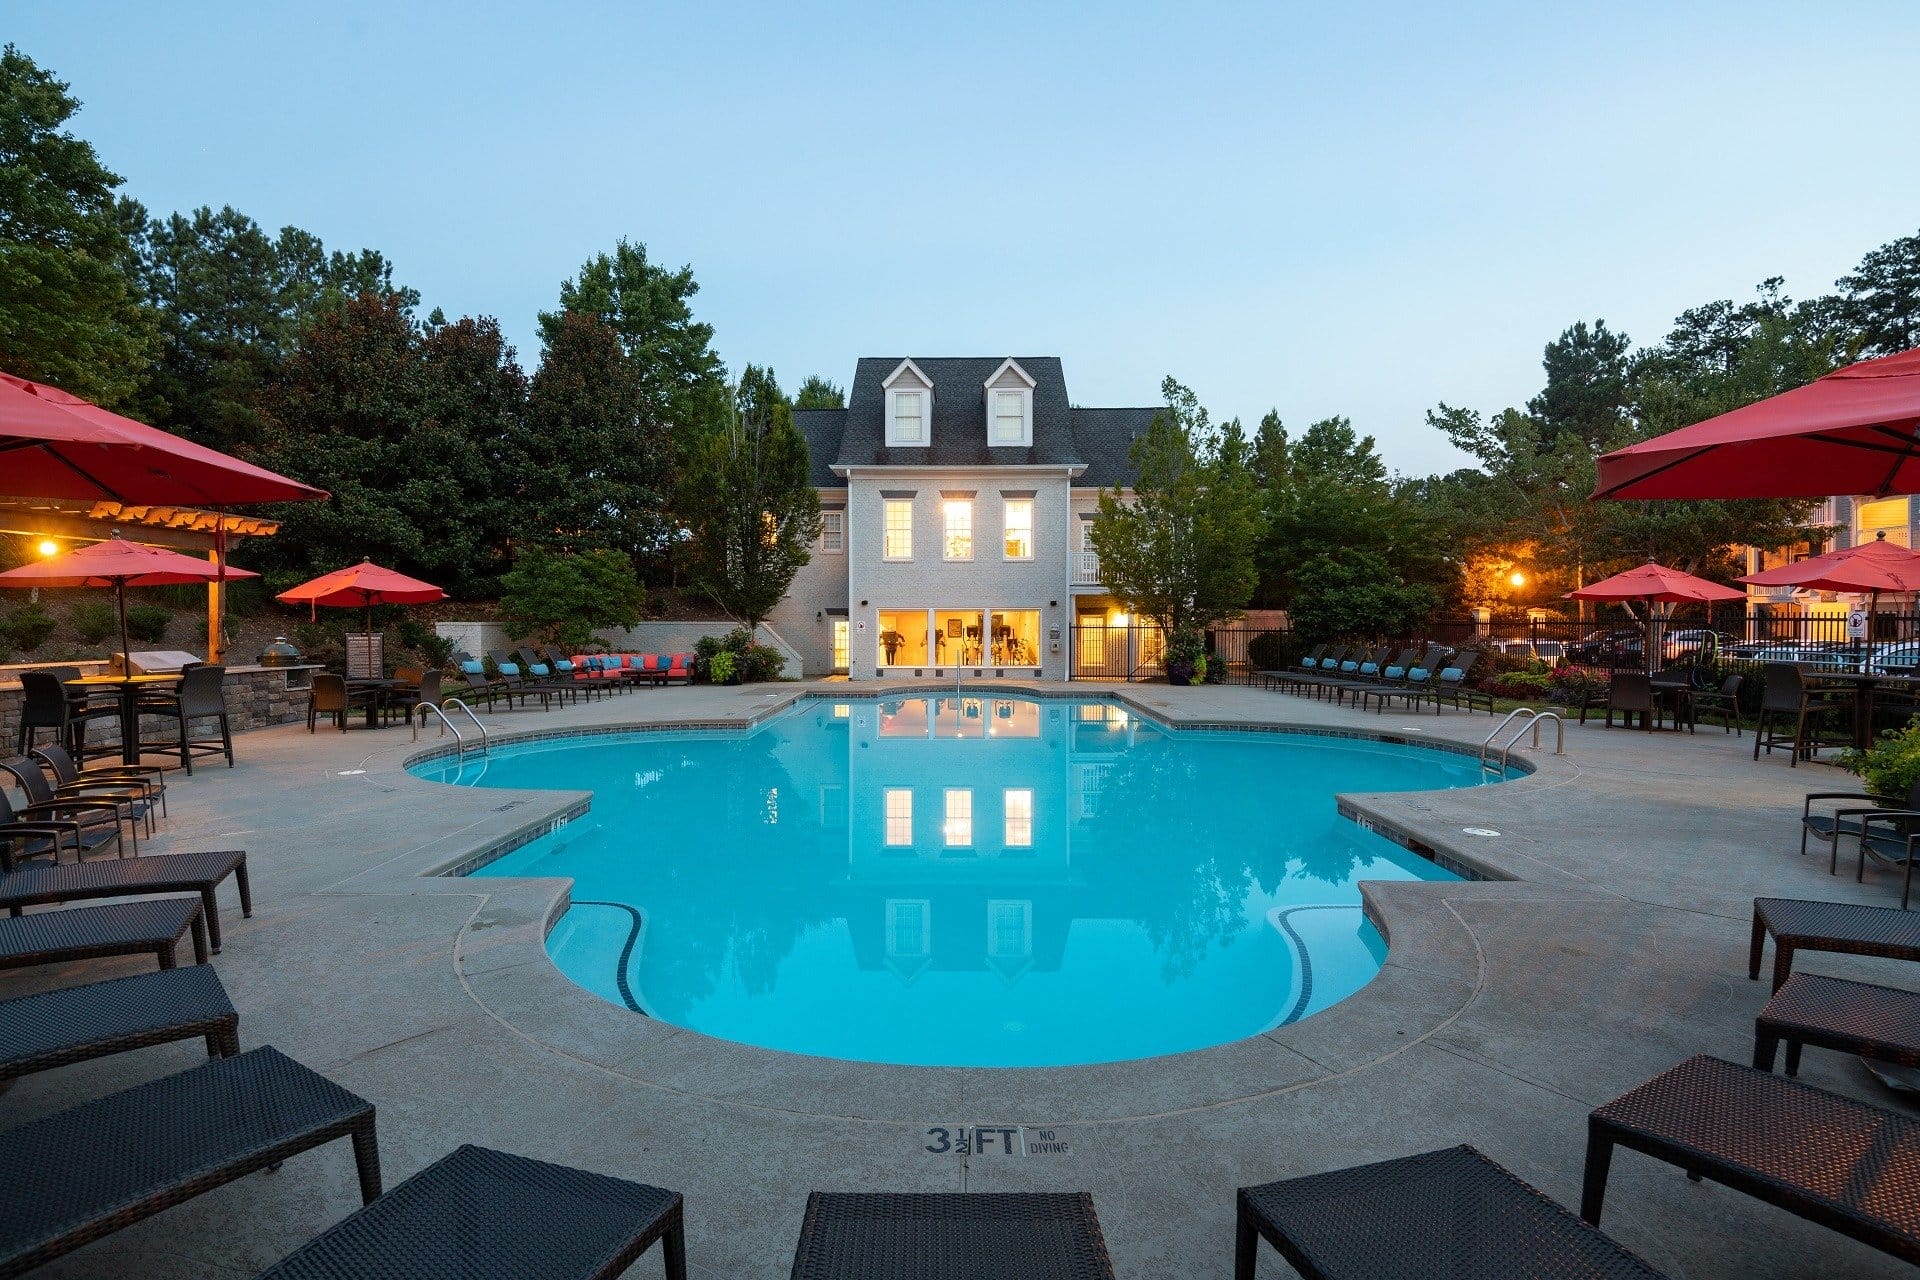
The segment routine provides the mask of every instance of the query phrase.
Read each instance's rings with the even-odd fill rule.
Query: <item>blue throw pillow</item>
[[[514,663],[495,663],[501,673],[506,676],[517,676],[519,672],[518,664]]]
[[[1410,680],[1418,682],[1427,680],[1431,674],[1425,669],[1417,666],[1409,670],[1408,677]]]
[[[1371,662],[1361,663],[1359,670],[1362,674],[1371,675],[1376,674],[1378,670],[1377,664]]]
[[[549,673],[548,667],[544,664],[540,664],[536,663],[529,666],[529,670],[532,675],[536,677],[546,677]]]
[[[1460,668],[1450,667],[1442,670],[1440,674],[1440,679],[1445,682],[1458,682],[1463,679],[1464,673]]]
[[[1383,673],[1386,678],[1396,680],[1402,678],[1406,673],[1405,669],[1399,666],[1388,666]]]
[[[1357,670],[1359,664],[1351,660],[1343,662],[1340,666],[1341,672],[1352,672]]]
[[[477,660],[470,660],[461,662],[461,669],[465,674],[484,675],[484,666],[482,662]]]

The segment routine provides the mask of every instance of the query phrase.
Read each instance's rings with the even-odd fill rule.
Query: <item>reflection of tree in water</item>
[[[775,751],[782,743],[773,733],[758,733],[740,741],[715,740],[685,754],[657,783],[638,789],[632,808],[636,843],[647,848],[651,830],[695,833],[682,848],[654,849],[642,898],[649,932],[643,943],[649,997],[660,1002],[655,1012],[670,1018],[686,1016],[689,1005],[713,993],[733,973],[748,994],[761,995],[772,989],[778,968],[804,931],[835,917],[826,892],[845,855],[843,840],[830,850],[818,822]],[[754,857],[751,882],[740,871],[744,851],[776,842],[779,857]]]

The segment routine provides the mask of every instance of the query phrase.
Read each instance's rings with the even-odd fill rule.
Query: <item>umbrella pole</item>
[[[114,583],[119,626],[122,643],[122,675],[128,676],[132,675],[125,598],[125,578],[115,578]]]

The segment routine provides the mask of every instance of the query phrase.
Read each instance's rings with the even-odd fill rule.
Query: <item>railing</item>
[[[1557,733],[1555,755],[1565,755],[1564,720],[1556,711],[1539,712],[1529,706],[1516,707],[1496,726],[1483,741],[1478,755],[1483,769],[1488,767],[1488,753],[1500,732],[1515,721],[1519,722],[1513,733],[1501,747],[1497,766],[1504,771],[1507,766],[1512,748],[1531,726],[1533,749],[1537,750],[1541,743],[1541,728],[1549,719],[1555,724]]]
[[[1091,550],[1081,550],[1076,555],[1075,571],[1073,581],[1074,585],[1100,585],[1102,581],[1099,554]]]
[[[418,713],[417,718],[410,712],[409,720],[413,728],[413,740],[417,742],[420,727],[425,724],[430,713],[442,722],[441,738],[451,729],[456,739],[457,751],[463,757],[467,749],[467,742],[459,728],[447,715],[444,708],[450,706],[460,708],[480,733],[479,749],[482,755],[489,754],[490,742],[486,728],[466,703],[457,697],[449,696],[439,706],[429,702],[420,702],[414,710]]]

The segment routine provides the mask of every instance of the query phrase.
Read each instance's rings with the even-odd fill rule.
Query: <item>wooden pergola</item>
[[[128,540],[185,552],[205,552],[210,562],[221,563],[236,540],[274,535],[279,522],[257,517],[175,506],[141,506],[109,501],[90,502],[24,498],[0,498],[0,532],[44,539],[97,542],[106,539],[116,530]],[[226,602],[223,582],[208,583],[208,662],[217,663],[224,659],[223,626]]]

